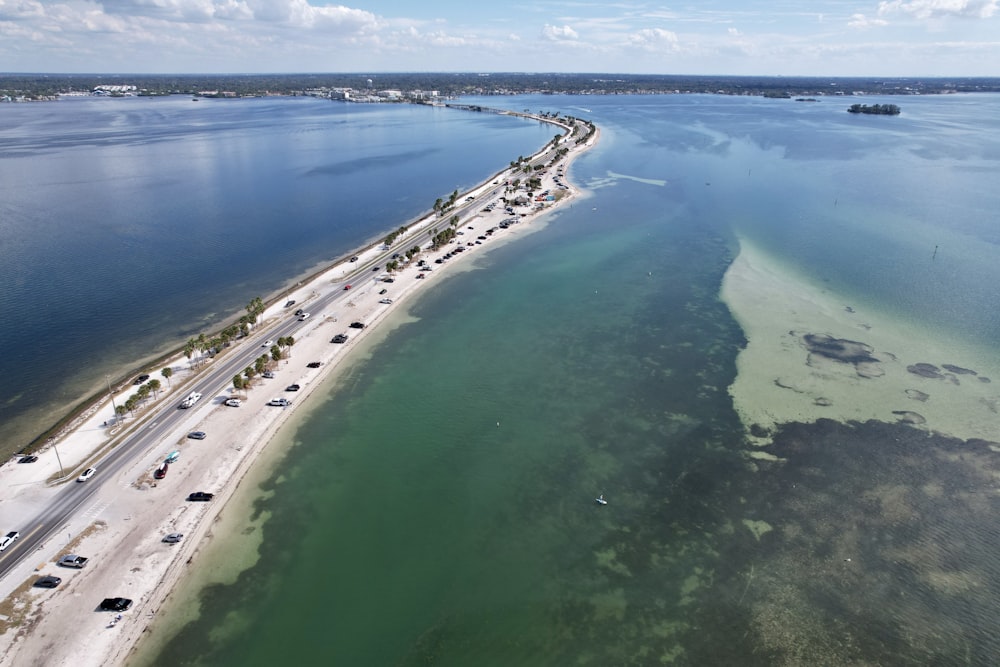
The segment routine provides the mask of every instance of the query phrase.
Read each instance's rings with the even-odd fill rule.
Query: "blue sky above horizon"
[[[364,0],[342,4],[311,0],[0,0],[0,72],[256,73],[285,72],[571,72],[815,76],[1000,76],[1000,0],[688,0],[682,4],[631,1],[547,0],[509,2]]]

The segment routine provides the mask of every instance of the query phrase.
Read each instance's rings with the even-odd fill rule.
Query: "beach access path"
[[[411,225],[400,248],[420,245],[422,253],[391,275],[383,271],[386,250],[378,243],[356,253],[357,261],[342,261],[287,292],[267,308],[254,332],[233,347],[264,352],[274,329],[294,323],[295,343],[289,356],[278,363],[272,379],[256,379],[252,389],[237,392],[231,387],[206,395],[179,420],[168,436],[148,447],[117,472],[101,472],[85,484],[73,481],[83,468],[100,460],[113,444],[157,425],[157,420],[173,414],[178,404],[212,368],[234,352],[226,351],[213,360],[179,356],[166,364],[175,372],[149,407],[115,427],[110,400],[94,405],[42,451],[37,462],[21,464],[14,459],[0,467],[0,535],[16,529],[24,536],[0,556],[0,564],[8,568],[0,581],[0,665],[122,665],[142,637],[156,630],[152,620],[180,579],[198,565],[198,557],[222,512],[255,462],[294,413],[327,381],[356,357],[352,352],[385,332],[379,328],[391,312],[406,308],[420,291],[474,265],[472,260],[488,249],[540,228],[545,217],[581,193],[565,178],[572,160],[597,142],[599,133],[578,144],[590,127],[578,121],[575,133],[561,141],[568,151],[554,166],[534,172],[550,196],[507,211],[500,198],[511,200],[526,193],[507,191],[504,182],[528,179],[521,170],[506,170],[459,197],[458,206],[466,206],[452,243],[432,252],[428,230],[445,228],[453,212],[429,215]],[[91,484],[99,487],[59,530],[30,545],[32,527],[18,525],[53,502],[67,485]],[[97,610],[106,597],[132,598],[134,605],[115,622],[116,614]],[[90,561],[80,570],[57,567],[55,562],[68,552],[86,556]],[[152,474],[170,452],[180,453],[163,480],[155,480]],[[56,575],[63,580],[54,590],[32,586],[43,575]],[[186,497],[197,490],[216,494],[210,502],[187,502]],[[114,397],[121,405],[135,387],[125,384]],[[163,543],[164,535],[183,533],[180,543]],[[207,433],[203,441],[186,437],[195,429]],[[229,408],[224,401],[238,395],[243,405]],[[274,398],[288,398],[289,406],[267,405]],[[311,314],[303,321],[293,314],[299,307]],[[346,344],[331,343],[337,334],[349,335]],[[433,270],[421,271],[416,262],[423,259]],[[349,327],[354,321],[365,324],[363,330]],[[160,379],[159,368],[147,372]],[[299,391],[284,391],[294,383]],[[512,218],[518,223],[500,226]]]

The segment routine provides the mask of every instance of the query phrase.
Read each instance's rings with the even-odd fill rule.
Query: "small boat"
[[[605,499],[603,494],[602,494],[595,498],[595,502],[599,505],[607,505],[607,500]]]

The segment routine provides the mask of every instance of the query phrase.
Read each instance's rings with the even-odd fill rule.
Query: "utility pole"
[[[105,376],[107,381],[109,394],[113,408],[114,423],[117,424],[118,416],[117,409],[114,400],[114,395],[111,389],[110,380],[109,374]]]

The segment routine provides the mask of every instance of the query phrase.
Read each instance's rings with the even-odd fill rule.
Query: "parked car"
[[[74,554],[69,554],[64,556],[57,561],[58,566],[76,569],[81,569],[85,566],[89,559],[86,557],[79,556]]]
[[[42,577],[35,581],[34,586],[41,588],[55,588],[61,583],[62,579],[59,577],[48,575]]]
[[[99,608],[103,611],[111,611],[120,612],[128,610],[132,605],[133,601],[131,599],[120,597],[114,598],[105,598],[100,604]]]
[[[206,502],[211,500],[214,496],[214,494],[205,492],[195,492],[190,494],[187,498],[188,501],[197,501]]]
[[[238,398],[231,398],[225,401],[225,406],[235,407],[239,407],[242,405],[242,401]]]
[[[8,548],[20,537],[19,532],[15,531],[11,531],[6,534],[0,541],[0,553]]]
[[[133,382],[134,385],[140,385],[148,380],[150,376],[147,374],[140,374]]]
[[[273,379],[275,374],[271,371],[264,371],[262,375],[263,378],[269,379]]]
[[[331,340],[332,343],[341,344],[347,342],[348,338],[347,334],[336,334]]]
[[[97,471],[95,467],[90,467],[83,472],[77,479],[77,482],[83,483],[89,480],[95,475]]]
[[[389,277],[382,279],[382,282],[387,283],[394,283],[394,279],[390,277]]]
[[[388,298],[382,298],[379,303],[389,305],[393,303],[392,299]]]
[[[356,256],[354,256],[350,258],[350,262],[356,262],[360,259]]]
[[[297,302],[294,300],[288,300],[284,306],[286,308],[288,308],[295,304]]]
[[[285,391],[292,392],[299,391],[301,385],[297,384],[292,384],[288,386],[287,386]]]
[[[18,459],[18,463],[32,463],[38,461],[38,456],[34,455],[26,455]]]
[[[162,542],[166,543],[173,544],[177,543],[181,541],[183,537],[183,533],[170,533],[163,538]]]
[[[290,400],[283,398],[272,398],[268,403],[269,406],[273,406],[284,407],[290,405]]]
[[[356,321],[349,324],[350,328],[359,329],[364,329],[365,325],[361,322],[360,321]]]
[[[202,431],[196,431],[188,434],[188,439],[202,440],[206,438],[207,434]]]
[[[160,480],[165,478],[170,464],[164,461],[157,467],[153,474],[154,479]]]
[[[315,362],[311,362],[307,364],[307,367],[312,369],[319,368],[322,364],[322,362],[316,361]]]
[[[383,295],[387,293],[388,290],[383,288],[379,291],[379,295]]]

